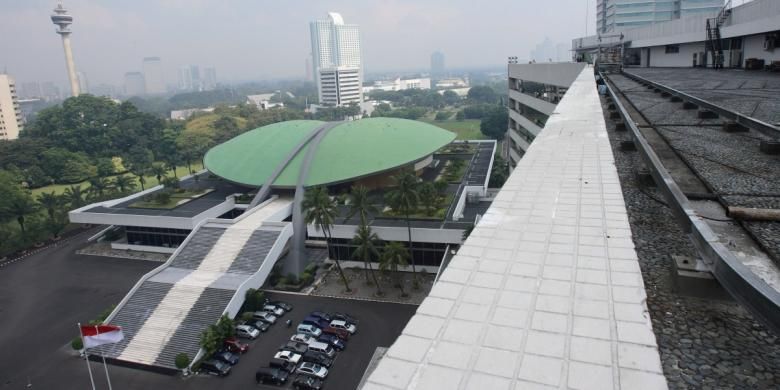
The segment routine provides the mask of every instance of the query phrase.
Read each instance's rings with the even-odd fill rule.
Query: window
[[[666,45],[665,48],[665,53],[668,54],[674,54],[679,53],[679,45]]]

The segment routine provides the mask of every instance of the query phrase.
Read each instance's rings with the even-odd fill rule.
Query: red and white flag
[[[99,325],[95,326],[85,325],[81,325],[81,332],[83,339],[84,348],[90,348],[105,344],[115,343],[121,341],[124,337],[121,327],[113,325]]]

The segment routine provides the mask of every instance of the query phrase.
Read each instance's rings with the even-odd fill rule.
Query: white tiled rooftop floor
[[[384,389],[475,389],[480,390],[551,389],[638,390],[667,388],[645,302],[645,292],[593,75],[593,69],[588,67],[580,74],[474,231],[364,386],[363,390]]]

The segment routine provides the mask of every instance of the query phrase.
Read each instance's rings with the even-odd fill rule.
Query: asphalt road
[[[83,241],[75,240],[61,246],[48,249],[0,270],[0,389],[91,389],[84,359],[76,358],[68,342],[77,334],[76,323],[89,321],[110,305],[119,302],[140,276],[154,268],[158,263],[132,260],[76,255],[74,251],[84,245]],[[282,323],[289,318],[296,323],[314,310],[347,312],[361,321],[358,333],[351,338],[345,351],[339,354],[325,383],[325,389],[347,390],[356,388],[377,345],[387,347],[395,340],[415,311],[417,306],[283,294],[269,294],[270,298],[286,301],[294,306],[294,310],[282,317],[282,321],[251,343],[251,350],[243,356],[228,378],[219,378],[197,374],[188,379],[108,364],[113,389],[216,389],[279,388],[255,385],[254,370],[266,365],[275,352],[295,331]],[[92,362],[97,389],[108,389],[102,365]]]

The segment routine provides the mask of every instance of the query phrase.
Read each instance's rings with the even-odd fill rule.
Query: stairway
[[[707,35],[707,39],[705,43],[705,49],[707,53],[709,53],[712,60],[712,67],[717,68],[722,68],[724,63],[724,55],[720,28],[725,22],[731,14],[731,0],[728,0],[716,17],[711,19],[707,19],[706,25]]]

